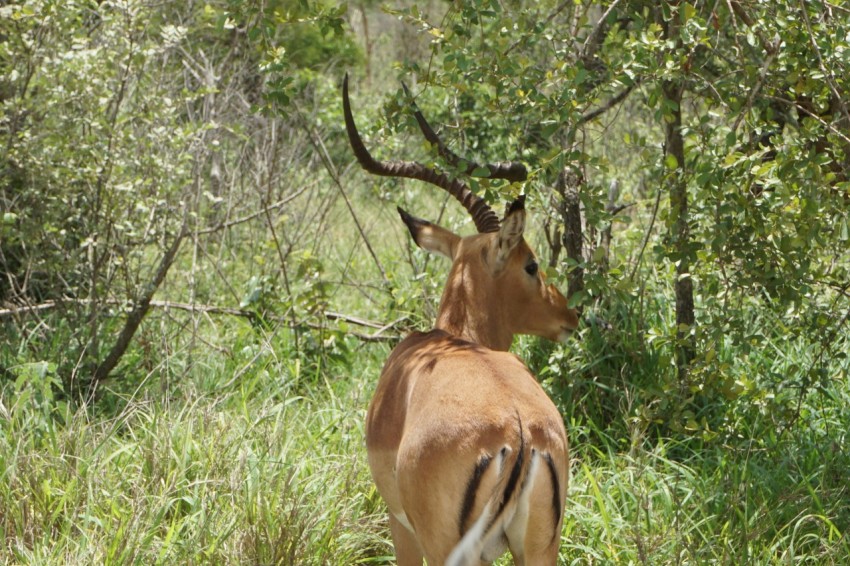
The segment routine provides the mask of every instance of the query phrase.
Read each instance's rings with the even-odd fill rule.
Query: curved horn
[[[381,176],[402,177],[420,180],[437,186],[445,190],[457,199],[471,215],[479,233],[499,231],[500,220],[484,199],[474,194],[466,184],[457,179],[453,179],[442,173],[416,162],[402,161],[379,161],[373,158],[366,148],[356,128],[350,106],[348,86],[348,74],[346,74],[343,83],[343,106],[346,129],[351,147],[359,163],[366,171]]]
[[[401,82],[404,91],[411,99],[414,116],[426,140],[437,146],[439,154],[450,164],[456,168],[464,167],[463,172],[468,175],[478,174],[474,176],[492,179],[503,179],[513,182],[524,182],[527,178],[527,170],[524,164],[520,162],[498,162],[481,165],[473,161],[459,156],[453,152],[444,144],[424,117],[413,99],[405,83]],[[485,169],[490,172],[486,175],[480,175]]]

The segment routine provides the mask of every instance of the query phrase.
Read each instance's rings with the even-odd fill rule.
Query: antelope
[[[481,197],[475,196],[464,182],[416,162],[378,161],[369,154],[356,128],[351,111],[346,74],[342,92],[346,130],[354,155],[365,171],[378,175],[418,179],[442,188],[458,199],[470,214],[479,233],[464,237],[397,209],[415,243],[423,250],[449,258],[452,263],[434,327],[430,332],[413,332],[396,346],[386,362],[367,413],[365,431],[368,461],[375,485],[389,508],[389,524],[399,566],[429,564],[454,566],[490,563],[509,549],[517,565],[556,564],[568,478],[568,440],[561,415],[529,369],[509,349],[515,334],[530,334],[561,342],[578,326],[578,315],[554,285],[547,285],[535,255],[523,237],[526,220],[523,195],[512,202],[501,220]],[[413,113],[425,137],[456,170],[515,181],[525,181],[527,171],[521,163],[496,163],[483,166],[461,159],[443,144],[414,104]]]

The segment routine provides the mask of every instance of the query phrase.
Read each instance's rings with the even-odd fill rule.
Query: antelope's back
[[[425,333],[413,333],[395,348],[385,365],[367,416],[366,441],[370,452],[396,453],[403,443],[417,451],[427,450],[437,454],[445,449],[460,455],[469,449],[474,459],[480,451],[498,450],[519,424],[529,433],[531,445],[547,446],[566,455],[567,441],[562,418],[554,405],[533,375],[517,357],[510,353],[497,351],[460,339],[440,330]]]

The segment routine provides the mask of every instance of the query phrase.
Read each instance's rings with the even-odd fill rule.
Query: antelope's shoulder
[[[382,373],[384,378],[401,379],[411,375],[452,374],[461,374],[471,378],[479,374],[497,378],[503,375],[527,375],[533,379],[533,376],[520,358],[510,352],[498,351],[460,338],[439,329],[424,333],[414,332],[397,345],[386,362]]]

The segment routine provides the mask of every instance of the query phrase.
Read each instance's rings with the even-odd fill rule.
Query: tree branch
[[[583,239],[580,198],[580,189],[584,181],[583,177],[580,172],[571,168],[564,168],[559,174],[554,188],[561,198],[559,205],[563,226],[562,243],[567,255],[576,265],[568,271],[568,298],[584,289],[584,258],[582,249]]]
[[[741,122],[752,107],[755,101],[757,95],[766,81],[769,68],[778,51],[778,44],[770,43],[764,46],[768,54],[764,61],[760,71],[758,80],[756,84],[751,90],[745,105],[736,119],[732,128],[732,132],[736,132]]]
[[[94,385],[107,378],[118,363],[125,352],[142,321],[150,309],[152,298],[162,283],[174,261],[180,246],[187,233],[187,227],[185,219],[171,245],[161,259],[154,277],[144,290],[142,294],[129,314],[125,323],[119,335],[108,354],[95,370],[92,379]]]
[[[832,73],[826,68],[821,51],[817,44],[814,33],[805,3],[800,2],[800,7],[806,27],[811,46],[817,57],[820,70],[834,97],[838,106],[848,123],[850,125],[850,115],[844,102],[844,97],[836,84]]]
[[[555,17],[568,7],[574,4],[574,0],[566,0],[558,6],[555,9],[546,19],[543,26],[547,26]],[[510,45],[501,55],[505,57],[512,51],[526,40],[527,36],[523,36]]]
[[[386,287],[389,288],[390,283],[383,266],[372,246],[348,196],[342,184],[339,173],[328,153],[321,138],[309,122],[304,117],[300,110],[297,110],[305,131],[307,132],[310,143],[316,151],[321,161],[343,198],[347,208],[358,231],[382,278]]]
[[[616,7],[621,0],[615,0],[602,15],[597,22],[594,28],[583,43],[581,57],[586,60],[594,57],[602,43],[602,33],[605,28],[605,22],[610,14]]]
[[[640,82],[640,78],[619,93],[610,99],[600,107],[584,114],[580,117],[575,126],[577,128],[590,121],[600,116],[625,100],[628,96]]]
[[[281,200],[277,202],[264,207],[258,211],[248,215],[226,222],[222,222],[216,225],[197,231],[196,235],[204,235],[220,231],[252,220],[269,211],[275,210],[287,204],[305,192],[309,188],[315,184],[305,185],[305,186]]]

